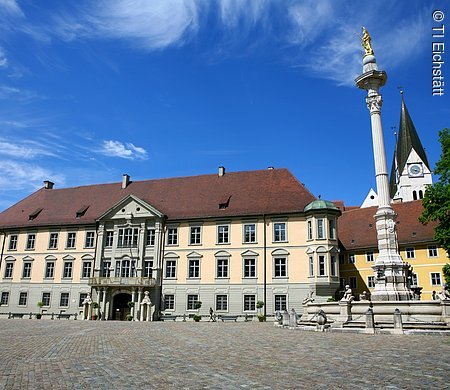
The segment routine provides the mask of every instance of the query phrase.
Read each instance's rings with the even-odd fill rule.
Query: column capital
[[[366,103],[371,115],[377,113],[379,114],[381,111],[381,107],[383,102],[382,99],[381,95],[377,94],[377,95],[370,96],[366,98]]]

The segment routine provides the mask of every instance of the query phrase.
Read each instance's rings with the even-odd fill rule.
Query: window
[[[29,278],[31,277],[31,273],[32,263],[30,262],[25,262],[24,261],[23,266],[22,278]]]
[[[331,239],[335,239],[336,235],[336,221],[334,219],[330,219],[329,222],[329,238]]]
[[[65,292],[62,292],[60,295],[60,302],[59,306],[62,307],[68,307],[69,305],[69,293]]]
[[[245,258],[244,261],[244,277],[247,278],[252,278],[256,277],[256,259],[252,258]]]
[[[116,260],[116,269],[118,265],[120,268],[120,276],[123,277],[132,277],[134,276],[135,266],[135,260],[125,259],[124,260],[117,262]]]
[[[217,242],[220,244],[224,244],[229,243],[229,226],[227,225],[219,225],[217,228],[217,234],[218,234],[217,238]]]
[[[336,257],[335,255],[331,255],[330,259],[331,275],[332,276],[336,276],[337,274],[337,270]]]
[[[285,258],[275,258],[274,261],[274,277],[287,277],[287,259]]]
[[[88,294],[86,293],[81,293],[80,292],[79,297],[78,307],[82,307],[83,305],[84,300],[86,299]]]
[[[8,305],[9,301],[9,292],[5,292],[5,291],[1,293],[0,305]]]
[[[51,293],[49,292],[43,292],[42,294],[42,298],[41,300],[43,304],[43,307],[49,307],[50,305],[50,301]]]
[[[275,295],[274,298],[275,307],[275,311],[282,311],[287,310],[287,299],[286,295]]]
[[[226,295],[216,295],[216,311],[227,311],[228,309],[228,296]]]
[[[50,233],[49,244],[49,249],[57,249],[58,241],[58,233]]]
[[[154,260],[145,260],[144,263],[144,277],[152,277],[153,261]]]
[[[54,276],[55,262],[53,261],[48,261],[46,264],[45,274],[45,278],[53,278]]]
[[[321,276],[326,276],[326,260],[324,255],[319,255],[318,258],[318,275]]]
[[[176,260],[166,260],[166,278],[175,278],[176,276]]]
[[[71,261],[65,261],[63,265],[63,278],[72,278],[73,262]]]
[[[94,246],[95,232],[91,231],[87,231],[89,232],[86,232],[85,243],[85,248],[93,248]]]
[[[309,259],[309,275],[310,277],[314,276],[314,260],[312,256],[310,256]]]
[[[200,267],[200,260],[198,259],[190,259],[188,263],[188,277],[191,278],[199,278],[200,276],[200,271],[199,273]]]
[[[370,288],[374,288],[375,286],[375,276],[368,276],[367,281],[367,286]]]
[[[101,276],[104,277],[110,277],[111,271],[111,261],[103,261],[102,264],[102,272]]]
[[[256,309],[256,296],[254,295],[244,295],[244,311],[255,311]]]
[[[67,236],[67,241],[66,248],[75,248],[76,242],[76,232],[69,232]]]
[[[406,257],[407,259],[411,259],[415,258],[415,251],[414,247],[408,247],[410,248],[406,248]]]
[[[339,264],[342,265],[345,263],[345,259],[344,254],[339,254]]]
[[[244,224],[244,243],[255,243],[256,241],[256,225],[254,224]]]
[[[20,292],[19,299],[19,306],[25,306],[27,305],[27,301],[28,293],[26,292]]]
[[[87,278],[91,277],[92,263],[91,261],[84,261],[82,264],[82,278]]]
[[[167,245],[178,245],[178,228],[168,228],[167,235]]]
[[[441,285],[441,274],[439,273],[431,273],[431,285],[433,286],[437,286]]]
[[[138,228],[120,228],[119,230],[118,243],[118,247],[126,248],[131,247],[135,247],[137,246],[138,238]]]
[[[36,235],[34,234],[28,234],[27,241],[26,250],[33,250],[35,247],[35,243]]]
[[[5,265],[5,269],[4,278],[11,278],[13,277],[13,273],[14,263],[12,262],[7,262]]]
[[[411,278],[411,285],[414,286],[418,286],[418,275],[416,273],[412,273]]]
[[[355,264],[355,254],[348,254],[348,263],[351,264]]]
[[[323,239],[325,238],[324,229],[324,220],[322,219],[317,219],[317,238],[319,239]]]
[[[10,235],[9,246],[9,250],[16,250],[17,248],[18,235],[14,234],[15,235]]]
[[[436,245],[432,245],[428,246],[428,257],[438,257],[438,249]]]
[[[286,223],[274,223],[274,242],[285,242],[286,240]]]
[[[228,278],[228,259],[217,259],[217,278]]]
[[[366,255],[366,261],[369,262],[373,262],[374,260],[374,253],[372,252],[367,252]]]
[[[173,294],[165,294],[164,297],[164,310],[173,310],[175,309],[174,300],[175,302],[174,296]]]
[[[356,276],[353,276],[349,277],[349,284],[350,288],[355,289],[357,286],[357,278]]]
[[[312,222],[310,219],[307,223],[307,230],[308,240],[312,240],[313,238]]]
[[[195,306],[198,301],[198,295],[196,294],[192,294],[187,296],[187,310],[196,310]]]
[[[113,242],[114,232],[112,231],[106,231],[105,246],[106,247],[111,247],[113,246]]]
[[[190,229],[190,244],[192,245],[196,245],[201,244],[201,227],[199,226],[191,226]]]
[[[155,234],[155,229],[151,228],[149,229],[147,229],[146,244],[148,246],[154,246],[155,244],[155,238],[156,232]]]

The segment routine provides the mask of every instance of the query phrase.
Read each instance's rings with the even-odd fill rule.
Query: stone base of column
[[[385,262],[378,259],[376,263],[373,267],[376,277],[376,282],[374,290],[371,296],[372,301],[408,301],[413,299],[413,294],[408,285],[407,276],[407,271],[408,265],[395,259],[394,262]]]

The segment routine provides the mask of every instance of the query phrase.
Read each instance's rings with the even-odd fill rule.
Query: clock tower
[[[405,104],[402,91],[401,91],[402,99],[399,132],[392,165],[390,179],[390,194],[393,201],[409,201],[422,199],[427,186],[432,184],[432,174],[426,154],[418,135]]]

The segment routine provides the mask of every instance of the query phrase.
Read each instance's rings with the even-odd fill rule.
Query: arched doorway
[[[128,304],[132,299],[131,294],[125,293],[120,293],[114,296],[113,307],[112,319],[115,320],[125,320],[127,315],[130,314],[130,307],[129,309]]]

